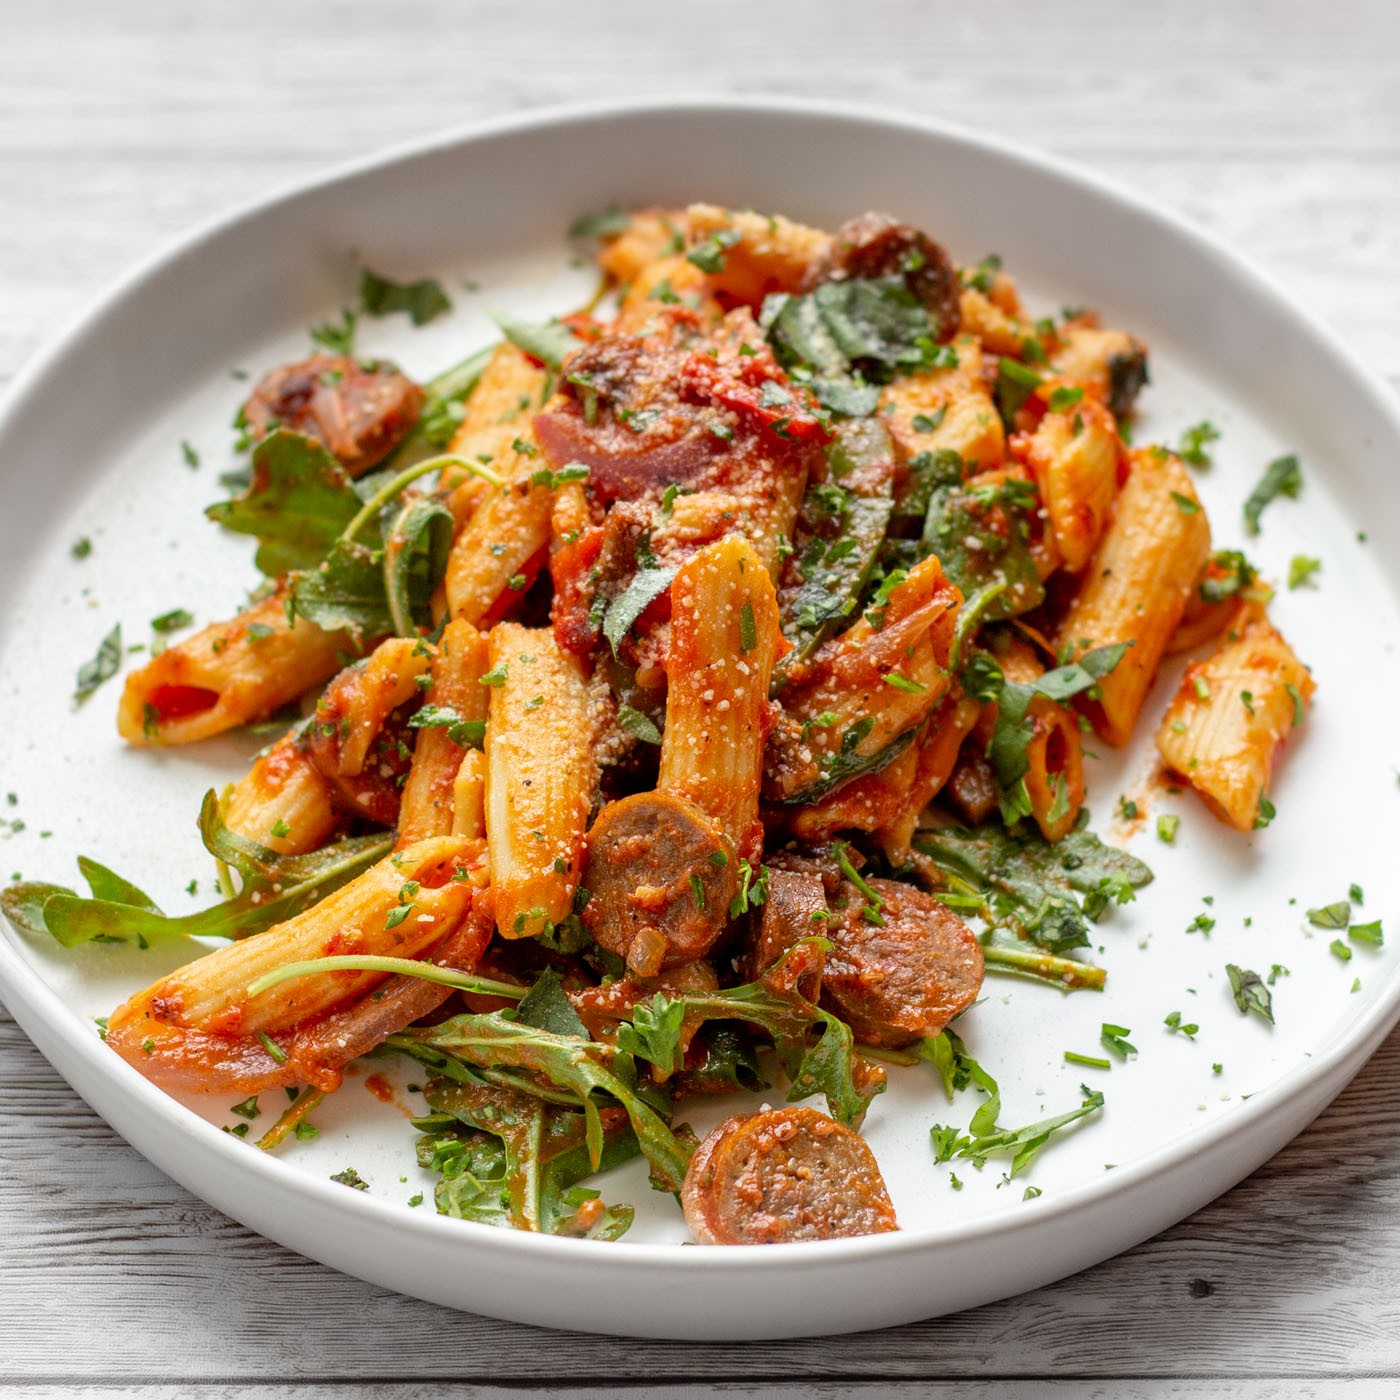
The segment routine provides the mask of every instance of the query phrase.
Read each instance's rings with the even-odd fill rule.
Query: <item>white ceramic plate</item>
[[[605,1184],[605,1197],[638,1202],[638,1225],[617,1245],[534,1237],[460,1223],[405,1204],[432,1184],[414,1165],[403,1089],[388,1106],[353,1080],[317,1114],[321,1137],[268,1156],[225,1134],[226,1101],[183,1106],[151,1086],[103,1047],[90,1019],[182,958],[103,946],[64,953],[0,931],[0,991],[24,1029],[91,1105],[168,1174],[252,1228],[350,1273],[423,1298],[512,1319],[602,1331],[734,1340],[858,1329],[964,1308],[1043,1283],[1111,1255],[1187,1214],[1252,1170],[1315,1116],[1370,1054],[1400,1013],[1400,984],[1389,949],[1339,961],[1302,913],[1363,884],[1366,917],[1394,918],[1400,881],[1388,838],[1395,795],[1390,707],[1397,690],[1397,519],[1386,487],[1400,448],[1396,405],[1341,344],[1253,269],[1180,221],[1079,171],[965,132],[866,111],[746,101],[594,109],[528,117],[384,157],[264,203],[187,240],[126,280],[20,378],[0,419],[0,584],[6,597],[0,688],[10,818],[26,824],[5,842],[6,872],[68,881],[76,853],[90,853],[146,886],[173,911],[194,907],[185,882],[212,883],[192,823],[202,791],[234,773],[250,747],[232,738],[191,751],[131,753],[113,733],[114,682],[79,710],[68,705],[74,671],[118,619],[130,644],[150,641],[147,619],[182,605],[205,621],[233,610],[253,578],[247,546],[201,519],[229,456],[228,418],[244,388],[229,377],[306,353],[305,329],[352,297],[356,260],[392,276],[439,275],[458,303],[454,315],[420,331],[370,322],[360,343],[424,377],[492,338],[486,307],[535,316],[572,307],[588,293],[590,274],[570,262],[563,231],[576,215],[607,205],[706,200],[775,209],[826,226],[871,207],[926,227],[963,262],[997,249],[1039,312],[1082,303],[1146,337],[1155,352],[1139,437],[1169,439],[1203,416],[1222,428],[1215,469],[1198,477],[1219,545],[1244,544],[1239,507],[1268,459],[1288,449],[1303,457],[1303,497],[1273,504],[1249,553],[1276,580],[1298,552],[1323,558],[1319,588],[1279,593],[1273,616],[1317,674],[1317,707],[1276,782],[1277,819],[1268,831],[1242,838],[1216,825],[1192,799],[1150,792],[1150,738],[1090,765],[1095,827],[1148,859],[1158,881],[1100,930],[1108,992],[1065,997],[1039,985],[997,979],[961,1027],[972,1051],[1001,1077],[1007,1125],[1075,1106],[1083,1079],[1106,1093],[1106,1111],[1052,1145],[1028,1178],[1004,1185],[1001,1166],[935,1166],[927,1132],[935,1121],[966,1125],[978,1096],[947,1104],[929,1073],[898,1071],[866,1121],[905,1228],[894,1236],[746,1250],[685,1248],[680,1212],[631,1168]],[[1276,1029],[1235,1010],[1225,962],[1292,970],[1275,985]],[[1065,1065],[1065,1049],[1096,1054],[1102,1021],[1130,1026],[1140,1057],[1107,1073]],[[1113,808],[1126,792],[1148,813],[1135,832],[1114,827]],[[1169,810],[1183,818],[1174,848],[1155,841],[1152,819]],[[352,1164],[373,1186],[363,1195],[327,1179]],[[1194,1043],[1162,1026],[1174,1010],[1201,1028]],[[1166,675],[1148,703],[1152,724],[1172,687]],[[729,1103],[688,1114],[702,1131]],[[181,439],[199,449],[200,469],[182,463]],[[1210,935],[1186,929],[1202,912],[1216,919]],[[95,549],[78,562],[69,545],[85,534]]]

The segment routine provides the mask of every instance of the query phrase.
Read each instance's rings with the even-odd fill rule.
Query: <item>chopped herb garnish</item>
[[[1202,421],[1185,429],[1176,448],[1176,454],[1185,462],[1199,468],[1209,468],[1212,464],[1212,457],[1205,447],[1220,438],[1220,432],[1208,421]]]
[[[488,671],[479,678],[479,684],[495,687],[503,686],[508,677],[508,662],[502,661]]]
[[[662,734],[655,722],[643,712],[623,703],[618,705],[617,718],[619,726],[625,732],[646,743],[657,745],[662,743]]]
[[[158,633],[167,633],[191,625],[195,619],[189,611],[182,608],[177,608],[162,614],[151,620],[151,628]]]
[[[1342,939],[1336,938],[1329,945],[1329,949],[1341,962],[1349,962],[1353,955],[1352,949]]]
[[[95,656],[80,667],[77,676],[75,698],[81,700],[87,697],[118,672],[123,654],[121,627],[118,623],[102,640]]]
[[[1199,1030],[1198,1023],[1183,1023],[1180,1011],[1173,1011],[1164,1018],[1164,1024],[1170,1033],[1179,1033],[1186,1036],[1190,1041],[1194,1039]]]
[[[1347,937],[1353,941],[1377,948],[1382,947],[1384,942],[1381,921],[1376,920],[1365,924],[1354,924],[1349,927]]]
[[[722,229],[697,244],[686,253],[687,260],[707,274],[717,274],[724,270],[726,251],[741,241],[742,235],[737,229]]]
[[[1084,395],[1084,390],[1080,387],[1060,386],[1052,390],[1049,400],[1050,411],[1063,412],[1080,403]]]
[[[1328,929],[1345,929],[1350,922],[1350,905],[1345,899],[1324,906],[1308,909],[1305,914],[1308,922],[1316,927]]]
[[[259,1105],[257,1096],[253,1095],[241,1102],[232,1106],[229,1111],[236,1115],[249,1120],[255,1119],[260,1116],[261,1111]]]
[[[90,537],[84,536],[75,540],[69,549],[73,558],[80,560],[85,559],[91,555],[93,547]]]
[[[1174,814],[1159,815],[1156,821],[1156,830],[1159,839],[1167,844],[1174,844],[1179,825],[1179,817]]]
[[[186,440],[181,441],[181,450],[184,461],[190,468],[195,469],[200,466],[200,457],[198,451]]]
[[[755,648],[758,640],[755,617],[751,601],[744,601],[740,611],[740,646],[742,652],[747,653]]]
[[[1070,1051],[1064,1051],[1064,1062],[1081,1066],[1107,1070],[1111,1068],[1111,1061],[1106,1058],[1090,1056]]]
[[[1291,591],[1304,586],[1312,586],[1313,575],[1321,568],[1321,559],[1302,555],[1294,555],[1290,562],[1286,584]]]
[[[1296,455],[1290,454],[1272,461],[1246,501],[1243,510],[1247,533],[1257,536],[1260,528],[1260,518],[1265,507],[1280,495],[1296,499],[1302,487],[1302,476],[1300,464]]]
[[[1121,1059],[1126,1061],[1130,1055],[1136,1055],[1137,1049],[1125,1038],[1131,1033],[1129,1028],[1109,1023],[1102,1023],[1100,1039],[1102,1044]]]
[[[1274,1024],[1271,995],[1262,978],[1254,971],[1242,968],[1233,963],[1227,963],[1226,968],[1235,1002],[1242,1015],[1252,1011],[1270,1024]]]
[[[331,1175],[330,1179],[339,1183],[360,1191],[368,1191],[368,1184],[352,1166],[347,1168],[335,1174]]]
[[[360,285],[361,302],[366,313],[376,318],[400,312],[407,313],[414,326],[422,326],[451,310],[452,303],[440,284],[433,278],[423,278],[410,283],[397,283],[382,277],[367,269],[362,269]]]

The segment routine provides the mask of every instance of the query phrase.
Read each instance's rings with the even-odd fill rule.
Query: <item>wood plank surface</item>
[[[992,0],[962,7],[897,1],[657,4],[304,0],[47,2],[6,8],[0,86],[0,387],[111,279],[165,241],[251,197],[381,147],[498,113],[590,97],[720,91],[855,99],[951,118],[1075,158],[1176,208],[1253,256],[1400,387],[1400,9],[1390,0],[1179,0],[1168,6]],[[1400,1036],[1394,1035],[1323,1118],[1246,1182],[1197,1215],[1123,1256],[1057,1285],[963,1315],[857,1337],[727,1346],[579,1337],[461,1316],[348,1279],[251,1234],[162,1177],[91,1113],[0,1011],[0,1385],[8,1394],[393,1397],[543,1394],[724,1395],[1140,1396],[1347,1397],[1396,1393],[1400,1368]]]

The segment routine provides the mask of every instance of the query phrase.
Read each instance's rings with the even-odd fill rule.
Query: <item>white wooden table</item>
[[[858,98],[970,122],[1084,162],[1181,210],[1260,260],[1400,388],[1400,7],[1392,0],[1184,0],[1151,6],[1115,0],[977,0],[973,3],[712,0],[685,6],[570,0],[374,3],[357,0],[89,0],[8,1],[0,63],[0,385],[109,279],[164,240],[242,200],[372,149],[498,112],[597,95],[722,91]],[[0,1010],[0,1392],[29,1395],[375,1396],[630,1393],[1001,1396],[1371,1396],[1400,1386],[1400,1032],[1313,1127],[1253,1177],[1201,1213],[1114,1261],[1047,1289],[959,1316],[861,1337],[743,1346],[693,1345],[568,1336],[458,1315],[351,1280],[256,1237],[163,1178],[88,1110]]]

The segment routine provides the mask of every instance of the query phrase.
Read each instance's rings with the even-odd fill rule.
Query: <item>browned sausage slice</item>
[[[833,277],[866,278],[903,275],[908,288],[937,318],[938,339],[947,342],[958,334],[961,319],[959,278],[948,252],[921,230],[880,213],[867,213],[842,225],[834,235],[831,254],[821,271],[820,281]]]
[[[769,865],[767,897],[758,914],[752,942],[742,964],[749,980],[755,980],[803,937],[825,936],[829,913],[825,889],[821,875],[811,870],[786,869]],[[802,994],[814,1002],[818,999],[821,975],[819,966],[800,988]]]
[[[349,356],[316,355],[304,361],[274,369],[260,380],[243,408],[249,431],[256,441],[279,427],[318,439],[352,476],[359,476],[384,459],[407,435],[416,423],[426,397],[422,388],[386,362],[361,362]]]
[[[925,892],[900,881],[873,879],[867,882],[880,898],[883,927],[865,918],[866,899],[852,886],[846,886],[834,921],[822,932],[834,943],[826,958],[822,984],[822,1002],[851,1025],[859,1041],[895,1049],[936,1034],[979,996],[985,960],[977,937],[958,916]]]
[[[872,1151],[859,1135],[813,1108],[797,1106],[732,1117],[720,1125],[700,1144],[689,1165],[680,1196],[686,1220],[700,1244],[772,1244],[858,1236],[897,1230],[896,1214]]]
[[[714,819],[688,800],[664,791],[631,795],[603,807],[587,836],[583,884],[590,894],[581,919],[600,946],[624,958],[631,970],[642,978],[706,956],[729,920],[729,907],[737,888],[737,858],[732,844]]]

